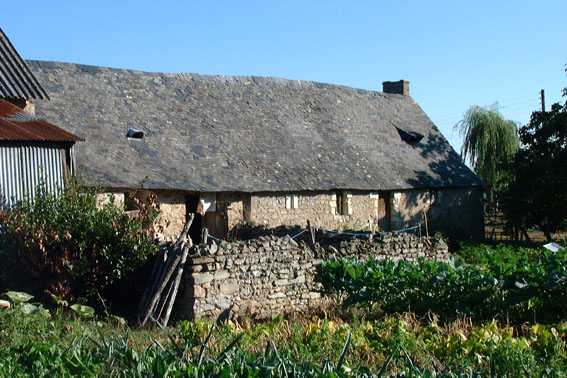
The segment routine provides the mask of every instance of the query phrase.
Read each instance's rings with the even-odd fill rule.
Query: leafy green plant
[[[71,309],[81,317],[90,318],[94,317],[95,311],[92,307],[80,304],[75,304],[70,306]]]
[[[378,320],[344,323],[339,319],[310,317],[287,320],[280,317],[261,323],[227,323],[219,326],[203,319],[195,326],[190,322],[185,322],[176,328],[160,328],[153,331],[120,328],[116,329],[113,321],[96,321],[55,311],[49,319],[37,313],[25,315],[14,306],[11,310],[0,311],[0,376],[122,376],[135,377],[158,376],[217,376],[255,377],[259,376],[344,377],[374,376],[389,377],[411,376],[415,377],[536,376],[563,376],[567,370],[567,323],[563,322],[545,325],[537,324],[514,328],[501,326],[497,320],[474,325],[462,320],[440,325],[434,315],[429,321],[410,314],[386,316]],[[193,340],[182,337],[184,331],[196,335]]]
[[[12,210],[0,210],[0,256],[0,266],[5,280],[4,285],[19,285],[29,291],[42,295],[44,290],[68,300],[84,298],[94,303],[104,288],[120,279],[146,261],[147,257],[158,250],[152,239],[153,223],[158,211],[152,206],[151,202],[142,204],[138,218],[131,218],[126,215],[122,206],[112,200],[103,204],[97,204],[97,190],[70,183],[61,193],[50,192],[43,183],[36,188],[36,198],[23,200]]]
[[[428,260],[421,260],[415,263],[370,259],[367,263],[353,260],[328,260],[319,267],[318,278],[326,292],[335,295],[344,306],[359,305],[369,312],[382,311],[390,314],[411,311],[420,316],[432,312],[446,319],[466,315],[478,320],[488,320],[498,316],[518,323],[535,318],[547,321],[557,321],[567,316],[567,253],[562,251],[555,254],[541,250],[524,250],[515,257],[508,248],[499,247],[495,252],[486,246],[463,252],[468,260],[476,260],[478,264],[468,264],[457,261],[454,265]]]

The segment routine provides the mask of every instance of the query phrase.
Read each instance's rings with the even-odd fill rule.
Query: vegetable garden
[[[47,310],[27,296],[10,296],[11,309],[0,311],[0,376],[189,376],[324,376],[328,377],[361,376],[467,377],[480,376],[547,376],[559,377],[567,375],[566,268],[566,253],[551,254],[539,249],[499,246],[476,245],[461,247],[452,265],[423,260],[416,264],[372,260],[364,264],[346,260],[331,260],[320,265],[319,277],[327,293],[337,303],[318,314],[304,315],[289,319],[279,316],[267,322],[255,323],[246,319],[216,323],[208,321],[178,321],[174,327],[147,330],[128,327],[122,319],[110,316],[92,316],[87,307],[74,306],[72,311],[66,310],[64,301]]]

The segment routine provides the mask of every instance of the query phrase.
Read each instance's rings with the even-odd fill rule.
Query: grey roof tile
[[[101,180],[105,186],[134,187],[145,178],[147,188],[204,191],[241,191],[248,192],[347,189],[384,190],[482,185],[475,174],[466,166],[420,107],[409,97],[306,81],[259,77],[155,73],[63,63],[28,61],[31,70],[51,94],[51,101],[38,101],[35,108],[38,115],[86,139],[76,147],[77,162],[91,180]],[[412,145],[402,140],[395,127],[425,135],[419,143]],[[145,131],[144,141],[129,141],[125,136],[129,127]]]

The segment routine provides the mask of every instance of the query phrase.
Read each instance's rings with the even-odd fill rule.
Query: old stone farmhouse
[[[171,238],[179,233],[188,212],[195,212],[200,201],[205,212],[202,222],[215,237],[223,237],[236,225],[247,222],[271,226],[305,224],[308,219],[314,226],[335,229],[373,224],[388,232],[427,222],[430,234],[437,230],[463,237],[478,238],[483,237],[482,183],[462,161],[433,123],[409,95],[409,82],[384,82],[383,93],[315,82],[273,78],[154,73],[54,62],[28,61],[31,70],[50,94],[51,101],[37,100],[36,113],[50,122],[60,125],[86,140],[76,147],[77,165],[89,184],[100,183],[119,200],[142,182],[145,189],[157,192],[164,220],[168,222],[165,236]]]

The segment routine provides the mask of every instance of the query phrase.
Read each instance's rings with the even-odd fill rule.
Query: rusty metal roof
[[[0,27],[0,97],[8,98],[27,99],[49,99],[48,95],[31,72],[27,64],[20,56]]]
[[[34,116],[26,113],[16,106],[4,100],[0,99],[0,141],[70,141],[74,142],[84,140],[56,126]]]

